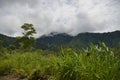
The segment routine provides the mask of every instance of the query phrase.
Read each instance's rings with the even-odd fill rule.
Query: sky
[[[52,32],[65,33],[72,35],[77,35],[78,33],[89,32],[109,32],[117,30],[120,30],[120,0],[0,0],[0,33],[11,36],[18,36],[22,35],[23,29],[22,31],[21,26],[25,23],[29,23],[33,24],[37,32],[38,33],[34,36],[36,37],[40,37],[42,35],[46,34],[46,35]]]

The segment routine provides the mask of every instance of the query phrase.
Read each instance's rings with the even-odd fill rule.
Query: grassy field
[[[2,76],[9,75],[13,75],[18,77],[21,79],[27,78],[29,80],[69,80],[120,80],[120,61],[119,56],[116,56],[116,52],[110,49],[103,44],[100,47],[98,46],[91,45],[89,49],[86,49],[78,53],[70,48],[66,49],[61,49],[61,52],[60,50],[59,55],[55,55],[55,53],[53,52],[48,53],[50,54],[43,54],[46,52],[41,50],[37,51],[37,50],[29,52],[25,51],[20,51],[18,50],[13,52],[13,54],[8,54],[7,52],[1,55],[0,56],[0,75]]]

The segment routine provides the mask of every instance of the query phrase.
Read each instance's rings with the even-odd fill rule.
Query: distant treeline
[[[50,34],[50,36],[43,36],[39,38],[37,38],[35,44],[34,43],[33,48],[38,49],[49,50],[53,50],[60,49],[62,47],[70,47],[78,49],[82,48],[86,48],[89,46],[87,45],[93,44],[98,45],[100,41],[101,42],[104,42],[108,47],[115,48],[120,48],[120,31],[114,31],[116,32],[102,33],[81,33],[76,36],[71,36],[67,34],[63,33],[59,34]],[[4,46],[5,47],[9,47],[11,45],[15,45],[18,49],[19,44],[16,39],[16,37],[10,37],[0,34],[0,45]]]

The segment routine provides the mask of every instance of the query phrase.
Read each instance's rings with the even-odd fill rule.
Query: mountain
[[[9,47],[9,45],[12,45],[16,43],[16,42],[15,38],[11,37],[1,34],[0,35],[0,45],[1,45],[5,47]]]
[[[38,48],[44,49],[48,48],[46,49],[53,47],[51,48],[55,47],[54,48],[58,46],[65,45],[69,44],[70,42],[73,38],[73,36],[71,36],[65,33],[60,33],[62,34],[54,33],[56,34],[52,33],[48,36],[45,35],[37,39],[36,46]],[[41,45],[42,45],[42,46],[41,47]]]
[[[62,34],[56,33],[52,33],[48,35],[44,35],[41,37],[36,39],[36,44],[34,46],[35,48],[40,49],[47,50],[45,49],[50,49],[54,50],[53,49],[55,50],[60,47],[63,46],[67,47],[71,46],[69,47],[80,48],[84,48],[90,46],[88,45],[92,43],[95,44],[99,44],[99,42],[104,42],[107,46],[111,47],[120,48],[120,31],[113,31],[115,32],[101,33],[81,33],[75,36],[71,36],[65,33],[60,33]],[[13,44],[17,44],[15,38],[13,37],[9,37],[5,35],[0,34],[0,43],[2,40],[2,45],[5,47],[7,47],[12,44],[13,46]]]
[[[113,31],[115,32],[101,33],[81,33],[75,36],[71,36],[67,34],[64,33],[60,34],[52,34],[51,36],[51,34],[48,36],[43,36],[37,39],[37,47],[41,47],[39,46],[43,45],[45,50],[46,46],[47,47],[49,48],[54,46],[55,47],[59,46],[63,45],[62,46],[66,45],[71,46],[76,48],[80,48],[87,47],[92,43],[95,44],[99,44],[99,42],[104,42],[107,46],[112,47],[120,47],[120,31]]]
[[[90,46],[88,45],[92,43],[95,44],[99,44],[99,42],[104,42],[107,46],[112,47],[120,47],[120,31],[115,31],[115,32],[101,33],[83,33],[79,34],[76,36],[74,38],[70,43],[72,45],[79,48],[84,47]]]

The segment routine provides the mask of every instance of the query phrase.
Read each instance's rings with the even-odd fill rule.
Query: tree
[[[36,30],[34,29],[33,24],[23,23],[25,24],[20,27],[24,30],[23,35],[24,36],[18,37],[17,38],[17,39],[19,42],[20,47],[24,49],[31,48],[35,43],[35,39],[33,35],[34,34],[36,34]]]

